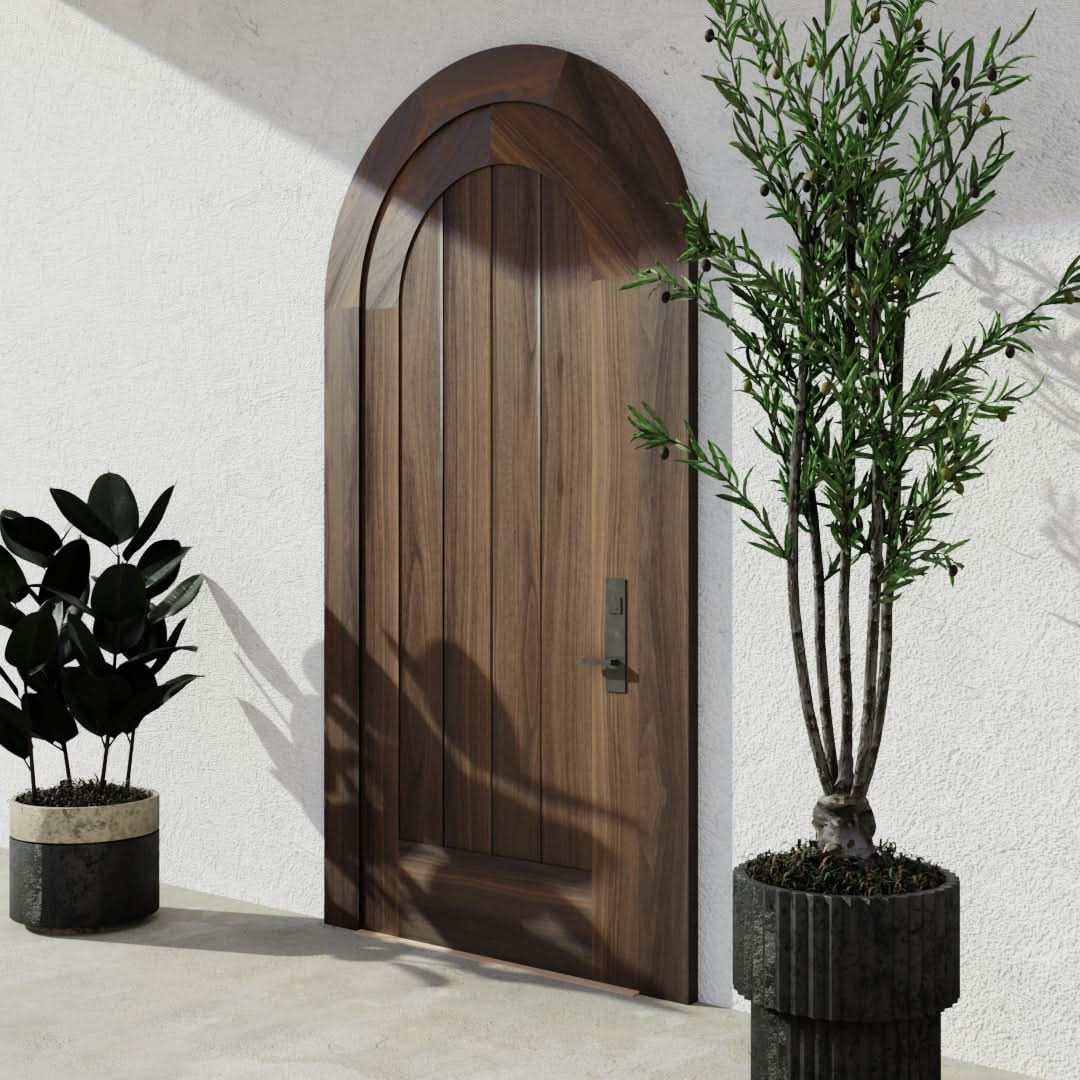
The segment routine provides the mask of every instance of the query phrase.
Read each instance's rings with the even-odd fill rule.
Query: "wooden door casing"
[[[683,192],[682,175],[660,127],[636,97],[606,71],[560,51],[531,46],[494,50],[455,65],[426,83],[390,120],[357,171],[335,235],[327,293],[327,717],[326,768],[327,922],[422,937],[456,931],[455,913],[440,906],[457,890],[476,914],[467,933],[513,935],[543,895],[562,914],[544,965],[571,970],[678,1000],[695,998],[695,781],[693,711],[693,520],[689,474],[631,448],[624,403],[645,398],[667,415],[692,417],[694,327],[691,309],[618,288],[639,264],[678,257],[678,216],[665,203]],[[607,696],[597,671],[574,666],[576,656],[599,654],[604,576],[624,576],[630,581],[630,693]],[[526,434],[542,414],[552,429],[543,436],[574,447],[577,458],[545,473],[541,456],[493,454],[509,431]],[[574,565],[571,547],[547,560],[568,532],[553,514],[582,515],[575,508],[608,507],[586,517],[588,566]],[[415,780],[433,774],[441,710],[457,765],[446,769],[449,792]],[[566,672],[541,693],[540,672],[521,660],[559,654]],[[534,252],[511,225],[532,213],[548,223]],[[459,500],[453,472],[491,477]],[[543,333],[528,293],[545,281]],[[447,283],[457,290],[452,320],[439,313]],[[559,365],[587,364],[588,397],[580,394],[582,371],[560,373]],[[459,575],[480,552],[492,572]],[[443,388],[429,373],[439,363],[455,365]],[[540,812],[546,784],[555,794],[549,820]],[[448,418],[477,414],[488,423],[440,424]],[[588,779],[572,766],[589,757]]]

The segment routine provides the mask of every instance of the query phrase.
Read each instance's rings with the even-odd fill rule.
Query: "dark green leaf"
[[[167,635],[165,625],[159,622],[154,623],[147,621],[142,636],[139,641],[125,651],[126,659],[133,659],[140,654],[163,647],[167,644]]]
[[[127,653],[137,647],[146,630],[146,616],[141,614],[128,619],[115,621],[99,617],[95,618],[93,633],[95,639],[102,648],[113,653]]]
[[[151,621],[158,621],[178,612],[190,604],[196,597],[203,581],[203,575],[199,574],[186,579],[177,586],[158,604],[151,608],[149,617]]]
[[[6,601],[12,603],[19,603],[29,592],[26,580],[21,567],[9,551],[4,548],[0,548],[0,601]]]
[[[66,519],[83,534],[111,547],[118,543],[118,539],[108,524],[102,521],[98,515],[85,503],[75,495],[62,489],[50,489],[56,504]]]
[[[159,708],[191,683],[202,676],[194,674],[185,674],[176,677],[160,685],[157,689],[158,694],[156,702],[151,712]]]
[[[66,743],[77,735],[77,726],[61,693],[53,687],[41,692],[25,694],[22,699],[24,714],[29,718],[33,737],[52,743]]]
[[[61,591],[42,587],[42,592],[61,600],[82,613],[88,615],[92,615],[93,613],[90,607],[81,599],[68,593]]]
[[[160,648],[150,650],[132,657],[132,661],[137,661],[144,662],[152,659],[156,660],[160,659],[163,661],[175,653],[180,651],[197,652],[199,647],[190,645],[182,646],[164,646]],[[152,672],[161,669],[157,667],[151,667]],[[162,625],[159,623],[152,625]]]
[[[167,640],[167,647],[171,648],[175,648],[186,621],[182,619],[176,624]],[[151,669],[155,674],[161,671],[167,662],[169,656],[160,657],[151,665]],[[165,626],[164,622],[157,622],[151,625],[161,628],[164,636],[164,630]]]
[[[149,539],[160,523],[170,500],[174,488],[170,487],[159,496],[142,522],[131,541],[124,551],[124,558],[129,560]]]
[[[117,623],[144,616],[148,608],[148,597],[142,573],[134,566],[121,563],[107,568],[96,581],[91,598],[91,606],[95,617]]]
[[[139,515],[136,500],[127,482],[119,474],[107,473],[99,477],[94,483],[89,494],[88,505],[100,520],[105,523],[120,542],[130,539],[136,533],[139,523]]]
[[[148,596],[153,597],[165,591],[177,578],[182,559],[190,549],[182,547],[178,540],[159,540],[150,545],[139,559],[138,566],[143,575]]]
[[[83,622],[81,618],[69,616],[65,624],[65,635],[71,643],[78,658],[82,663],[92,674],[103,675],[108,669],[103,656],[90,630]]]
[[[31,738],[28,732],[28,721],[17,707],[4,699],[0,699],[0,745],[16,756],[25,760],[31,753]]]
[[[51,604],[23,617],[10,633],[5,652],[5,659],[25,676],[39,668],[55,655],[58,639],[57,627]]]
[[[19,692],[18,688],[12,679],[4,669],[0,666],[0,678],[2,678],[17,697],[19,696]]]
[[[134,732],[145,716],[159,706],[160,689],[154,676],[149,669],[139,662],[129,661],[117,669],[117,674],[127,681],[132,690],[132,697],[116,719],[117,726],[124,732],[130,734]]]
[[[83,598],[89,588],[90,554],[89,546],[84,539],[78,538],[66,544],[57,551],[50,560],[41,584],[46,589]]]
[[[103,675],[98,676],[80,668],[67,668],[61,673],[65,700],[79,723],[90,732],[100,737],[115,737],[123,733],[123,728],[118,725],[118,719],[130,701],[133,693],[130,683],[115,672],[110,671]]]
[[[0,513],[0,534],[9,550],[20,558],[39,566],[46,567],[52,554],[60,545],[60,537],[48,523],[33,517],[24,517],[12,510],[5,510]]]
[[[24,617],[24,613],[8,601],[0,600],[0,625],[12,630],[16,624]]]

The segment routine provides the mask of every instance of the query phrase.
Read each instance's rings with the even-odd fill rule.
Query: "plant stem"
[[[69,784],[72,782],[72,778],[70,766],[70,762],[66,743],[62,743],[61,747],[64,759],[66,778]]]
[[[36,802],[37,796],[37,788],[33,744],[31,739],[29,754],[27,759],[30,772],[31,780],[32,801]]]
[[[870,473],[871,495],[871,519],[869,541],[871,561],[868,588],[868,616],[864,669],[864,687],[859,752],[856,770],[856,778],[861,774],[872,739],[876,717],[877,695],[877,681],[883,562],[884,511],[882,485],[882,472],[878,454],[884,449],[884,438],[874,438],[871,444],[873,457]],[[879,311],[875,308],[871,313],[868,341],[870,365],[876,369],[879,332]],[[880,401],[879,383],[875,377],[872,385],[871,400],[872,411],[876,414]]]
[[[133,732],[128,735],[129,741],[129,751],[127,765],[125,784],[125,790],[130,790],[131,773],[133,752],[135,733]]]
[[[103,739],[104,750],[101,774],[99,782],[99,792],[104,792],[106,780],[106,773],[108,758],[112,740],[107,735]]]
[[[787,576],[790,626],[803,715],[820,781],[826,794],[830,793],[831,783],[828,765],[818,729],[809,675],[802,622],[799,580],[799,551],[801,474],[806,415],[808,407],[809,362],[804,353],[799,361],[798,395],[793,425],[788,478],[788,539]],[[805,259],[802,289],[805,300],[807,287]]]
[[[872,737],[865,751],[860,744],[860,759],[853,794],[865,796],[874,772],[882,735],[890,682],[893,636],[893,601],[891,596],[882,598],[880,652],[878,674],[877,696]],[[897,334],[894,359],[890,375],[892,438],[897,438],[901,421],[897,407],[902,392],[906,343],[906,318],[901,321]],[[902,482],[900,477],[892,476],[887,534],[889,538],[886,556],[887,565],[892,566],[900,531],[899,518]]]
[[[847,793],[851,791],[853,766],[853,697],[850,606],[851,560],[850,550],[845,547],[841,554],[839,590],[839,659],[841,682],[842,714],[841,723],[841,747],[834,793]]]
[[[816,490],[810,490],[807,511],[810,525],[814,572],[815,610],[815,649],[816,653],[822,730],[829,767],[830,779],[835,783],[837,775],[837,763],[831,706],[831,696],[826,636],[826,603],[821,531]]]
[[[847,793],[851,790],[853,766],[853,685],[852,680],[850,616],[851,560],[851,524],[849,520],[845,525],[841,554],[839,590],[839,663],[841,683],[841,747],[834,793]],[[843,321],[843,335],[847,363],[854,362],[857,344],[857,339],[852,307],[856,302],[852,295],[856,266],[857,206],[852,192],[846,196],[845,218],[847,225],[844,239],[845,275],[845,303]],[[842,406],[842,431],[841,444],[844,453],[845,501],[849,508],[854,500],[855,484],[855,462],[847,459],[854,422],[846,402]]]

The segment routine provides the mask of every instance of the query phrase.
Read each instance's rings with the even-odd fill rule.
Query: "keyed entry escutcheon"
[[[627,621],[627,579],[608,577],[605,581],[604,600],[604,656],[596,658],[579,658],[578,663],[603,667],[606,689],[608,693],[626,694],[627,690],[627,648],[626,643]]]

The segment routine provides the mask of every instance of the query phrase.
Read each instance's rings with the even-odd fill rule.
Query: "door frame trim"
[[[361,160],[343,200],[331,245],[325,291],[325,554],[324,919],[328,924],[354,929],[363,927],[364,870],[361,856],[363,787],[361,770],[363,638],[362,603],[362,363],[368,268],[380,224],[396,181],[408,163],[439,131],[465,114],[509,102],[544,106],[580,127],[618,171],[634,176],[636,187],[653,196],[658,207],[686,192],[686,183],[677,156],[657,118],[634,91],[606,69],[578,55],[541,45],[512,45],[472,54],[437,73],[406,98],[382,127]],[[697,940],[697,736],[696,485],[691,483],[688,523],[689,715],[689,854],[690,1000],[696,996]],[[696,421],[696,322],[691,308],[689,349],[690,423]]]

